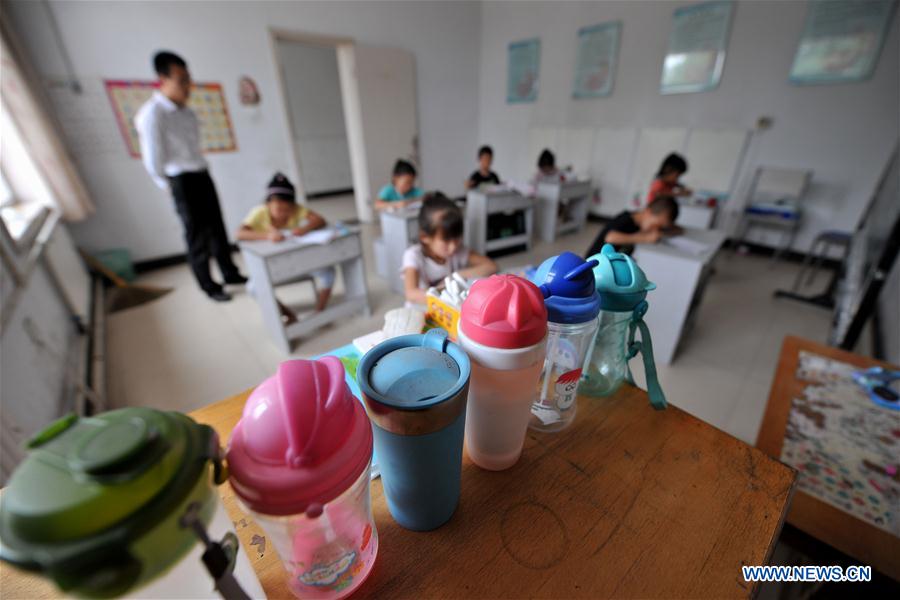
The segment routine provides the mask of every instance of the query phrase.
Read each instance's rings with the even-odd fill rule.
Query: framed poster
[[[714,89],[719,83],[723,69],[733,7],[732,2],[728,0],[718,0],[676,9],[673,14],[673,21],[669,39],[668,50],[664,60],[661,81],[661,93],[667,94],[697,92]]]
[[[197,115],[199,123],[201,149],[205,152],[228,152],[237,150],[235,139],[221,84],[213,83],[194,83],[188,105]],[[138,134],[133,120],[136,113],[158,87],[158,81],[123,80],[104,80],[106,91],[128,151],[133,158],[141,158]]]
[[[540,55],[540,39],[532,39],[511,43],[508,47],[508,70],[507,103],[526,103],[533,102],[537,99]]]
[[[864,80],[871,76],[879,57],[896,4],[895,0],[869,0],[865,1],[831,0],[812,0],[809,4],[804,30],[796,52],[789,79],[792,83],[805,84],[846,82]]]
[[[578,31],[578,50],[575,68],[575,77],[573,85],[573,98],[593,98],[607,96],[611,93],[613,87],[619,42],[622,26],[621,22],[610,22],[583,28]]]

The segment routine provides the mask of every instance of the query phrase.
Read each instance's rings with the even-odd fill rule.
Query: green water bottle
[[[659,384],[653,357],[652,344],[649,330],[643,318],[649,307],[645,299],[648,292],[656,288],[630,256],[616,252],[612,245],[605,243],[600,253],[588,258],[599,262],[593,271],[600,302],[599,327],[585,365],[579,387],[579,392],[585,395],[597,397],[607,396],[616,392],[624,381],[634,382],[627,362],[639,353],[643,356],[649,398],[652,406],[657,409],[664,409],[667,401]],[[635,332],[640,330],[640,341],[635,341]]]
[[[19,568],[37,573],[54,582],[65,595],[99,598],[126,596],[130,598],[260,598],[265,596],[246,554],[242,550],[216,487],[226,479],[216,432],[182,414],[143,408],[125,408],[90,417],[65,416],[40,432],[28,443],[29,453],[12,475],[0,501],[0,559]]]

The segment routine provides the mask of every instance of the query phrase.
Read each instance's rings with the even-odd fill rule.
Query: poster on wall
[[[532,39],[511,43],[508,48],[508,70],[507,103],[524,103],[533,102],[537,99],[540,56],[540,39]]]
[[[621,28],[621,22],[610,22],[583,28],[578,31],[578,51],[575,68],[575,77],[573,87],[573,98],[579,99],[594,98],[608,96],[613,88]]]
[[[803,33],[796,52],[790,75],[790,82],[801,84],[847,82],[864,80],[871,76],[879,57],[896,4],[895,0],[869,0],[865,1],[831,0],[813,0],[809,5]]]
[[[237,150],[236,143],[221,84],[213,83],[195,83],[192,88],[189,104],[198,117],[201,141],[201,149],[205,152],[228,152]],[[137,131],[134,124],[134,115],[158,87],[158,82],[133,80],[104,80],[105,88],[129,154],[134,158],[140,158],[140,148]]]
[[[664,60],[661,81],[661,93],[666,94],[697,92],[714,89],[719,83],[723,69],[733,7],[730,0],[717,0],[675,9],[673,16],[673,21],[669,39],[668,50]]]

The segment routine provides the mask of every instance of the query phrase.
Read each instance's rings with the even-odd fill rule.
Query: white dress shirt
[[[134,118],[139,137],[143,163],[146,169],[156,184],[163,189],[169,189],[168,177],[175,176],[183,173],[202,171],[207,168],[207,163],[201,152],[198,120],[194,112],[189,107],[180,107],[157,90],[151,98],[139,109]]]

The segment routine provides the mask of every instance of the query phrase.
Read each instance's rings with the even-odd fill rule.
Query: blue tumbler
[[[467,395],[470,376],[470,363],[465,351],[447,339],[446,330],[436,329],[423,334],[401,336],[381,342],[362,357],[357,370],[357,379],[373,425],[375,450],[380,466],[384,492],[391,515],[402,526],[410,530],[425,531],[438,528],[450,519],[458,505]]]

